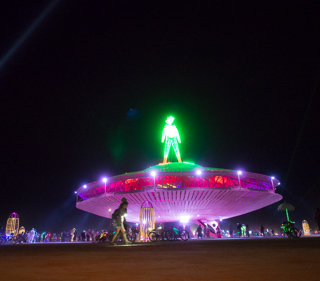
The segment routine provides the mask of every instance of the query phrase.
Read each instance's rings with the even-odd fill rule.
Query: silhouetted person
[[[246,236],[249,237],[250,237],[249,231],[249,227],[247,223],[246,228]]]
[[[237,223],[237,229],[238,237],[241,237],[241,224],[239,223]]]
[[[123,237],[125,244],[130,244],[132,243],[127,240],[126,231],[124,227],[124,223],[126,224],[127,209],[128,203],[126,200],[126,198],[122,198],[122,203],[121,203],[119,208],[119,212],[117,216],[115,221],[117,228],[116,232],[113,237],[110,243],[111,245],[115,245],[115,243],[114,242],[118,235],[120,231]]]
[[[265,237],[264,230],[264,226],[262,225],[261,224],[260,231],[263,237],[264,235]]]
[[[234,237],[233,236],[234,231],[233,228],[231,224],[229,224],[229,231],[230,237]]]
[[[320,231],[320,209],[318,208],[316,208],[315,216],[314,219],[315,217],[315,222],[316,222],[318,227],[318,231]]]
[[[202,229],[201,225],[199,225],[196,231],[197,233],[198,240],[199,239],[203,238],[202,237]]]

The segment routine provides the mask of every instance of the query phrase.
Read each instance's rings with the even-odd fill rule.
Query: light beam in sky
[[[36,28],[56,5],[60,0],[53,0],[41,13],[38,17],[29,27],[25,32],[15,43],[10,49],[2,58],[0,61],[0,70],[2,69],[5,64],[12,56],[23,43],[32,33]]]

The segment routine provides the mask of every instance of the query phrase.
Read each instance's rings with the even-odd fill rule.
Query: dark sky
[[[277,191],[283,194],[286,201],[297,207],[290,217],[297,222],[306,219],[314,226],[313,217],[315,208],[320,206],[319,107],[320,39],[319,5],[315,2],[287,3],[243,3],[228,1],[158,1],[83,1],[21,1],[14,0],[1,4],[0,29],[0,118],[0,179],[0,226],[4,226],[10,213],[17,212],[23,225],[28,229],[32,227],[54,231],[73,228],[101,228],[107,220],[76,209],[74,192],[80,185],[108,176],[144,169],[161,161],[162,154],[161,133],[167,115],[174,115],[182,138],[181,151],[183,161],[191,161],[204,166],[248,171],[277,177],[282,184]],[[255,227],[263,223],[267,227],[276,227],[285,218],[285,214],[275,212],[277,204],[229,221],[247,223]]]

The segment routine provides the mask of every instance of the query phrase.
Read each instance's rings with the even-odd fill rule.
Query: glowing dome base
[[[145,201],[151,202],[155,212],[156,222],[162,222],[177,221],[184,217],[190,220],[211,220],[224,219],[248,213],[267,206],[281,200],[282,196],[274,192],[279,180],[263,175],[244,172],[240,175],[236,171],[202,167],[197,164],[185,163],[174,163],[160,164],[138,172],[125,174],[109,178],[107,183],[95,182],[88,184],[84,187],[80,187],[77,191],[77,208],[110,219],[113,212],[119,205],[122,197],[126,197],[129,203],[127,221],[138,222],[141,204]]]

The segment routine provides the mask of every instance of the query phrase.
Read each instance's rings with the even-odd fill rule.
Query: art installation
[[[9,235],[16,236],[18,234],[19,228],[19,217],[17,213],[13,212],[9,217],[7,220],[6,229],[6,236],[11,236]]]
[[[167,163],[167,161],[169,153],[171,146],[173,147],[175,154],[177,158],[178,162],[182,162],[181,159],[179,150],[178,143],[181,143],[179,133],[175,125],[172,125],[174,118],[171,116],[167,118],[166,122],[167,124],[163,130],[162,137],[162,144],[165,140],[165,145],[164,158],[163,163]]]
[[[140,240],[144,241],[146,242],[149,238],[149,237],[148,233],[155,228],[155,214],[154,209],[152,205],[149,201],[145,201],[142,205],[140,211],[140,221],[139,219],[140,225]]]
[[[121,197],[126,197],[129,204],[127,221],[136,223],[140,221],[140,214],[141,204],[147,201],[151,203],[156,214],[155,219],[157,223],[179,221],[184,222],[201,220],[212,224],[212,222],[237,216],[251,212],[277,202],[282,199],[281,195],[276,193],[276,189],[280,183],[276,178],[270,176],[248,172],[200,166],[194,163],[182,162],[178,147],[180,140],[178,129],[172,124],[174,117],[169,117],[166,122],[167,124],[163,131],[162,138],[165,143],[165,153],[163,163],[148,168],[140,171],[122,174],[99,180],[79,187],[76,191],[77,195],[76,208],[110,219],[114,210],[118,208]],[[172,145],[179,162],[166,163],[168,152]]]
[[[302,221],[303,233],[304,235],[308,235],[312,234],[310,232],[310,227],[307,221],[305,220]]]

